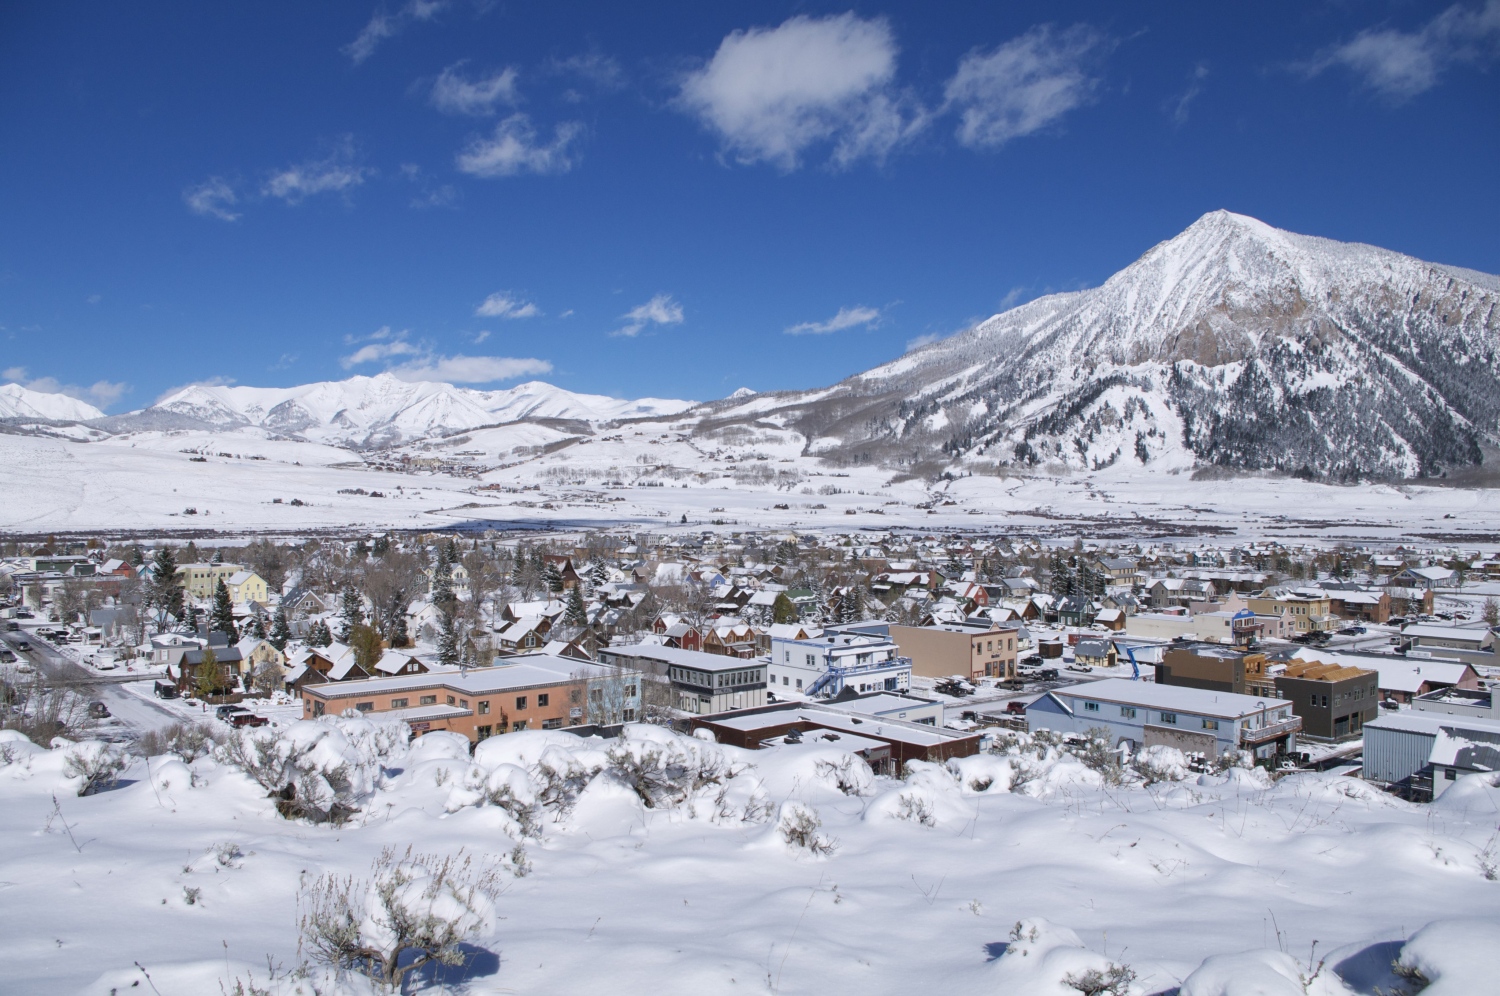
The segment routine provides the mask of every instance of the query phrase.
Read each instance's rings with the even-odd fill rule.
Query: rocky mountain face
[[[1203,467],[1277,471],[1330,480],[1433,477],[1479,464],[1500,432],[1500,277],[1422,261],[1378,248],[1286,233],[1247,217],[1218,210],[1093,289],[1041,298],[827,389],[706,405],[708,428],[764,419],[803,433],[810,451],[836,463],[877,462],[931,471],[1011,467],[1095,470],[1130,463],[1163,469]]]

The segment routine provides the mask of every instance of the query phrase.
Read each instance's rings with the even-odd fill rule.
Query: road
[[[90,701],[102,701],[110,711],[115,722],[106,724],[102,732],[112,740],[111,734],[136,734],[163,727],[180,721],[181,717],[151,700],[134,693],[116,681],[101,681],[86,668],[61,656],[48,644],[30,631],[3,633],[6,643],[19,657],[27,660],[45,677],[54,681],[76,683],[79,693]],[[15,645],[23,640],[31,645],[30,651],[22,651]]]

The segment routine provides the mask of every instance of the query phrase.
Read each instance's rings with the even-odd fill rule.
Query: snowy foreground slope
[[[1129,994],[1181,992],[1182,996],[1337,996],[1400,991],[1394,960],[1431,980],[1426,996],[1489,993],[1500,966],[1495,822],[1500,793],[1492,776],[1467,777],[1430,807],[1403,803],[1345,776],[1301,773],[1273,784],[1257,771],[1191,776],[1162,748],[1116,786],[1075,758],[1033,745],[913,770],[904,781],[877,778],[840,751],[808,746],[747,752],[637,726],[615,745],[537,731],[489,739],[473,757],[454,734],[428,734],[407,749],[363,720],[328,719],[281,732],[310,799],[340,778],[360,811],[342,827],[282,820],[259,784],[222,761],[137,760],[116,788],[80,798],[67,761],[89,745],[43,751],[11,740],[0,754],[0,951],[5,993],[218,993],[238,979],[267,986],[267,964],[297,965],[299,894],[322,874],[364,876],[383,847],[447,856],[463,850],[494,866],[501,886],[470,940],[468,967],[448,970],[449,991],[479,993],[1008,993],[1073,996],[1063,978],[1118,964],[1136,975]],[[366,982],[349,976],[322,992],[369,993]],[[810,850],[788,828],[818,820]],[[273,993],[311,992],[286,979],[268,985]]]

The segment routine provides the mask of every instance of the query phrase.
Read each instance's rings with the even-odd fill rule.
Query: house
[[[754,629],[748,625],[742,623],[712,627],[702,639],[702,652],[746,659],[753,659],[757,654],[756,635]]]
[[[682,711],[700,715],[737,709],[754,708],[765,704],[767,682],[766,663],[649,644],[600,647],[599,659],[606,664],[667,677],[673,690],[673,705]]]
[[[349,708],[406,722],[416,736],[436,729],[457,732],[476,742],[494,735],[528,729],[557,729],[590,721],[605,725],[634,721],[640,715],[640,683],[638,674],[579,660],[542,654],[529,654],[506,659],[495,666],[360,679],[328,684],[306,684],[299,689],[305,718],[341,713]]]
[[[1390,610],[1393,615],[1407,617],[1430,615],[1434,612],[1435,594],[1431,588],[1389,586],[1384,589],[1390,600]]]
[[[772,692],[782,697],[834,697],[849,688],[860,694],[875,691],[906,691],[910,686],[913,662],[899,654],[898,645],[888,637],[868,633],[826,631],[817,637],[806,639],[773,638],[768,663],[768,677]]]
[[[137,576],[135,568],[127,562],[113,557],[100,565],[94,574],[98,576],[125,578],[133,578]]]
[[[298,689],[311,684],[363,679],[370,676],[357,662],[353,649],[339,642],[324,648],[303,648],[289,659],[285,682],[288,689]]]
[[[507,654],[518,654],[538,651],[546,644],[553,625],[552,620],[546,616],[525,616],[504,627],[497,635],[500,651]]]
[[[237,687],[244,668],[243,658],[237,647],[209,647],[190,648],[181,657],[176,669],[176,683],[180,692],[190,694],[198,685],[208,664],[207,657],[211,652],[213,656],[213,667],[218,673],[213,682],[220,689],[229,690]]]
[[[1402,710],[1378,718],[1365,725],[1363,732],[1363,777],[1374,782],[1399,788],[1409,795],[1434,799],[1442,795],[1461,775],[1479,772],[1491,777],[1500,767],[1500,720],[1413,710]]]
[[[1047,692],[1026,708],[1028,728],[1078,734],[1103,728],[1113,744],[1125,742],[1142,747],[1164,745],[1213,758],[1230,749],[1244,750],[1263,760],[1294,752],[1302,720],[1294,715],[1290,704],[1279,700],[1202,689],[1111,678]]]
[[[1096,609],[1088,598],[1081,596],[1071,595],[1063,598],[1058,602],[1056,607],[1058,624],[1062,626],[1085,627],[1092,624]]]
[[[379,677],[421,674],[429,672],[431,668],[418,657],[406,651],[393,649],[387,649],[373,666],[373,677]]]
[[[1117,652],[1114,644],[1111,640],[1097,639],[1081,639],[1075,647],[1075,663],[1096,667],[1114,667],[1117,662]]]
[[[1456,573],[1449,568],[1438,566],[1427,567],[1407,567],[1394,574],[1389,578],[1387,587],[1420,589],[1429,591],[1439,587],[1450,586],[1456,583]]]
[[[1015,677],[1015,669],[1019,651],[1016,626],[1003,627],[987,621],[978,627],[955,624],[919,627],[891,625],[889,631],[902,656],[911,659],[912,674],[940,679],[958,674],[970,681],[985,677],[1011,679]]]
[[[697,628],[684,621],[677,621],[660,633],[663,645],[698,651],[703,650],[703,637]]]
[[[1289,617],[1297,634],[1335,631],[1342,623],[1332,611],[1332,600],[1328,592],[1318,589],[1270,589],[1247,598],[1250,611],[1258,615],[1277,615]]]
[[[1135,561],[1127,558],[1102,558],[1098,565],[1100,570],[1110,578],[1111,583],[1118,585],[1129,585],[1134,582],[1138,569]]]
[[[839,746],[863,757],[880,774],[895,775],[911,760],[942,763],[950,758],[972,756],[980,752],[981,736],[905,720],[856,714],[837,703],[788,702],[721,714],[695,717],[690,721],[693,732],[701,729],[712,733],[718,742],[753,750],[797,746],[797,741],[811,738],[819,746]],[[838,738],[828,738],[821,731],[834,732]]]
[[[1095,615],[1093,624],[1102,626],[1112,631],[1118,632],[1124,630],[1126,623],[1126,613],[1121,608],[1102,608]]]
[[[242,604],[258,603],[263,604],[268,602],[267,584],[258,574],[249,570],[240,570],[228,576],[224,581],[232,602]]]
[[[271,664],[284,668],[287,662],[285,654],[264,638],[248,636],[241,639],[235,646],[241,656],[241,676],[247,680],[264,664]]]
[[[183,655],[190,650],[199,649],[207,645],[207,640],[175,633],[155,635],[151,637],[151,660],[153,664],[165,665],[169,669],[175,669],[179,664]]]

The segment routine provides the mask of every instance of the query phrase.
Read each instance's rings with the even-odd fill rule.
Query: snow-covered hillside
[[[693,402],[658,399],[622,400],[603,396],[576,394],[536,381],[505,390],[477,391],[443,383],[405,381],[388,374],[282,388],[204,385],[191,385],[148,408],[103,420],[100,427],[115,433],[173,429],[221,430],[255,426],[288,437],[360,448],[390,445],[498,423],[527,419],[555,419],[599,421],[675,414],[692,406]]]
[[[1480,463],[1483,447],[1500,437],[1500,278],[1418,260],[1378,248],[1286,233],[1247,217],[1217,210],[1094,289],[1040,298],[821,392],[769,395],[714,406],[717,421],[775,416],[814,440],[828,457],[852,462],[869,459],[929,469],[1011,466],[1093,470],[1121,463],[1175,469],[1196,465],[1294,472],[1318,478],[1433,476]]]
[[[407,740],[363,719],[331,717],[247,733],[266,746],[258,773],[295,770],[299,799],[346,801],[355,811],[342,826],[287,820],[230,751],[133,759],[116,786],[81,798],[82,770],[99,771],[112,748],[94,741],[40,749],[9,735],[0,742],[0,948],[7,994],[205,994],[237,991],[372,996],[377,990],[354,972],[332,980],[297,926],[328,879],[364,881],[379,858],[471,856],[473,876],[494,870],[474,901],[438,900],[422,908],[462,924],[463,965],[419,973],[408,991],[575,994],[844,993],[1075,996],[1074,979],[1115,969],[1118,996],[1359,996],[1416,992],[1419,975],[1431,996],[1492,992],[1500,940],[1495,900],[1495,775],[1468,775],[1430,806],[1403,802],[1342,774],[1295,774],[1274,783],[1260,770],[1194,775],[1176,750],[1157,748],[1118,779],[1037,743],[936,764],[913,762],[902,779],[877,777],[844,747],[813,743],[746,751],[639,725],[613,743],[555,731],[519,731],[470,745],[452,732]],[[351,893],[351,929],[374,947],[389,944],[360,887]],[[413,902],[425,879],[389,903]]]
[[[0,385],[0,419],[39,419],[81,421],[103,417],[103,413],[90,404],[60,393],[45,393],[27,388],[15,383]]]

